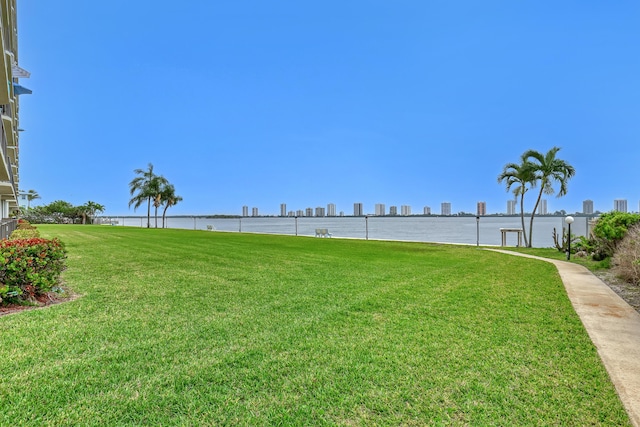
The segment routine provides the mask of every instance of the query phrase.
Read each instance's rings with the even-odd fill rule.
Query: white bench
[[[328,229],[315,229],[315,237],[323,237],[323,238],[332,236],[332,234],[328,232]]]

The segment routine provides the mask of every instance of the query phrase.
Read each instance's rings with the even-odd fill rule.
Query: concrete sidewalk
[[[527,257],[550,262],[556,265],[570,300],[596,348],[601,359],[634,426],[640,427],[640,314],[630,306],[604,283],[583,266],[563,261],[554,260],[497,249],[487,249],[498,252]]]

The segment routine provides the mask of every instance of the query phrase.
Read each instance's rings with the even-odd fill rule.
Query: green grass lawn
[[[155,230],[101,226],[39,226],[42,235],[62,238],[69,252],[68,269],[64,275],[67,285],[83,296],[78,300],[42,309],[0,317],[0,425],[194,425],[559,425],[629,425],[629,420],[587,334],[571,306],[553,264],[481,250],[474,247],[177,230]]]

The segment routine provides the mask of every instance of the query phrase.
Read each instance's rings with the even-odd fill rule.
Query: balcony
[[[13,102],[9,103],[11,104],[0,105],[0,114],[1,118],[4,137],[4,142],[6,146],[13,147],[17,146],[17,140],[14,129],[13,110]],[[6,154],[6,151],[3,152]]]

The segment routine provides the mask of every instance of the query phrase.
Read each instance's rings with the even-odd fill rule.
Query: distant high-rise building
[[[451,203],[449,202],[445,202],[441,203],[441,215],[451,216]]]
[[[287,215],[289,217],[294,217],[296,214],[293,210],[291,211],[289,211]]]
[[[392,216],[396,216],[397,214],[397,206],[390,206],[389,211],[389,215]]]
[[[429,206],[425,206],[423,209],[424,216],[425,215],[431,215],[431,208]]]
[[[259,212],[257,207],[253,207],[252,210],[252,216],[255,217],[259,216]]]
[[[247,217],[249,216],[248,212],[249,212],[248,208],[249,210],[248,206],[243,206],[242,209],[242,215],[243,217]]]
[[[482,202],[482,201],[477,203],[477,215],[479,216],[486,215],[486,202]]]
[[[541,199],[538,208],[538,215],[546,215],[547,213],[547,200],[545,199]]]
[[[313,215],[313,209],[311,207],[307,207],[309,208],[306,208],[305,212],[305,216],[310,217],[314,216]]]
[[[361,203],[354,203],[354,216],[363,216],[363,204]]]
[[[285,216],[287,215],[287,208],[286,203],[282,203],[281,205],[280,203],[280,216],[284,217]]]
[[[404,216],[410,216],[411,214],[411,206],[407,205],[402,205],[401,208],[401,215]]]
[[[614,202],[614,210],[620,212],[627,212],[627,200],[625,199],[615,199]]]
[[[384,216],[386,212],[385,213],[386,206],[385,208],[385,204],[381,204],[379,203],[375,205],[375,215],[378,216]]]
[[[593,201],[588,199],[583,201],[583,213],[586,214],[593,214],[594,212],[594,208]]]
[[[323,207],[316,207],[315,212],[315,216],[318,217],[325,217],[325,208]]]
[[[304,215],[304,211],[300,209],[301,210],[297,210],[296,212],[296,216],[301,217],[305,216]]]
[[[507,203],[507,215],[515,215],[516,213],[516,200],[508,200]]]
[[[331,217],[335,217],[336,215],[336,205],[333,203],[329,203],[327,206],[327,216]]]

